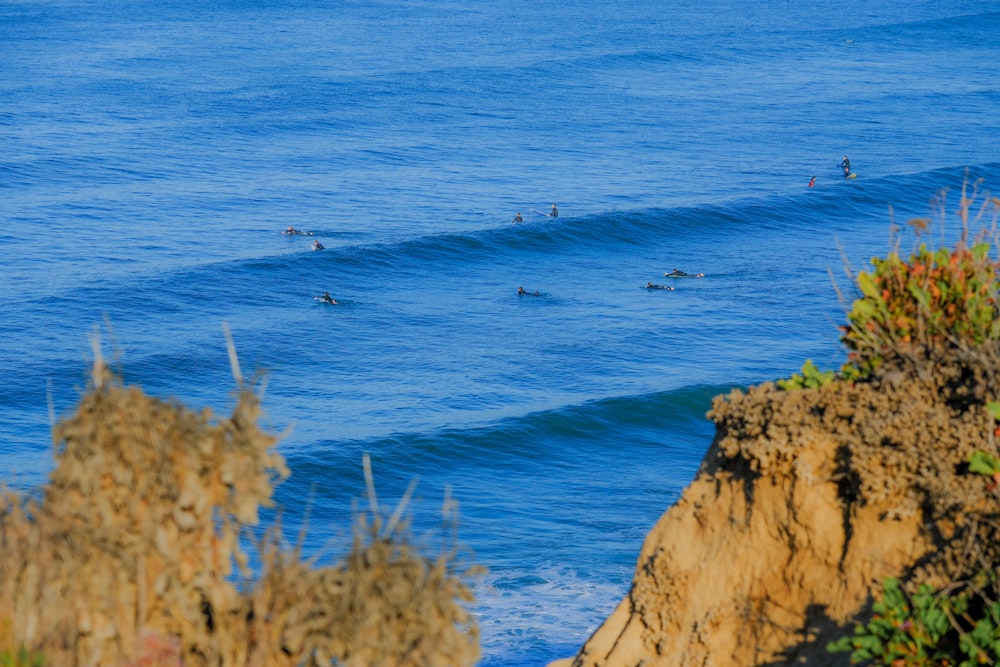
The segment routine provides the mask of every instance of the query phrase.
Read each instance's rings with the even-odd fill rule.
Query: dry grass
[[[290,473],[274,448],[277,438],[259,428],[260,403],[256,394],[239,380],[236,406],[227,419],[148,396],[138,388],[123,386],[98,358],[90,385],[75,413],[55,426],[55,469],[41,499],[33,502],[9,492],[0,498],[0,623],[5,630],[0,652],[41,654],[48,665],[178,666],[419,665],[472,665],[479,658],[478,631],[466,606],[472,599],[467,572],[457,571],[454,550],[430,557],[412,545],[404,522],[395,517],[387,523],[378,511],[358,517],[352,550],[337,566],[317,567],[281,546],[279,528],[272,528],[259,546],[260,572],[251,578],[241,540],[258,520],[258,509],[271,505],[274,485]]]

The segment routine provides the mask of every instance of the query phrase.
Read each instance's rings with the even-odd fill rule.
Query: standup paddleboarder
[[[840,165],[843,170],[844,178],[849,178],[851,173],[850,161],[845,154],[842,161]]]

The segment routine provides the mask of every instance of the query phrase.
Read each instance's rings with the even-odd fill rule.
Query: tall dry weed
[[[279,528],[272,528],[259,546],[260,571],[251,578],[241,540],[258,520],[259,508],[271,505],[274,486],[290,473],[275,448],[276,438],[258,427],[259,397],[240,382],[233,414],[226,418],[148,396],[138,388],[124,386],[97,360],[90,385],[74,413],[55,427],[55,466],[41,500],[30,501],[11,493],[0,496],[0,612],[7,611],[11,644],[44,656],[48,665],[167,666],[472,665],[479,657],[477,629],[465,605],[472,599],[467,577],[456,570],[453,551],[430,557],[412,545],[402,521],[386,532],[378,510],[358,523],[351,552],[337,566],[317,567],[303,560],[297,550],[282,550]]]

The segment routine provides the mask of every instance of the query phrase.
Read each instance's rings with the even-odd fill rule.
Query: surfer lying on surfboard
[[[657,284],[651,282],[647,282],[646,289],[651,290],[661,290],[674,291],[675,289],[674,287]]]
[[[702,278],[705,274],[701,273],[695,274],[690,274],[679,270],[675,268],[671,272],[667,273],[663,273],[665,277],[680,278]]]
[[[314,297],[315,300],[334,305],[337,305],[338,302],[334,299],[327,290],[323,295],[318,297]]]

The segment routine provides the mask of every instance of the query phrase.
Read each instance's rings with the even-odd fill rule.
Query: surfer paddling
[[[701,273],[693,274],[686,273],[675,268],[670,272],[664,274],[665,277],[678,278],[702,278],[705,274]]]

